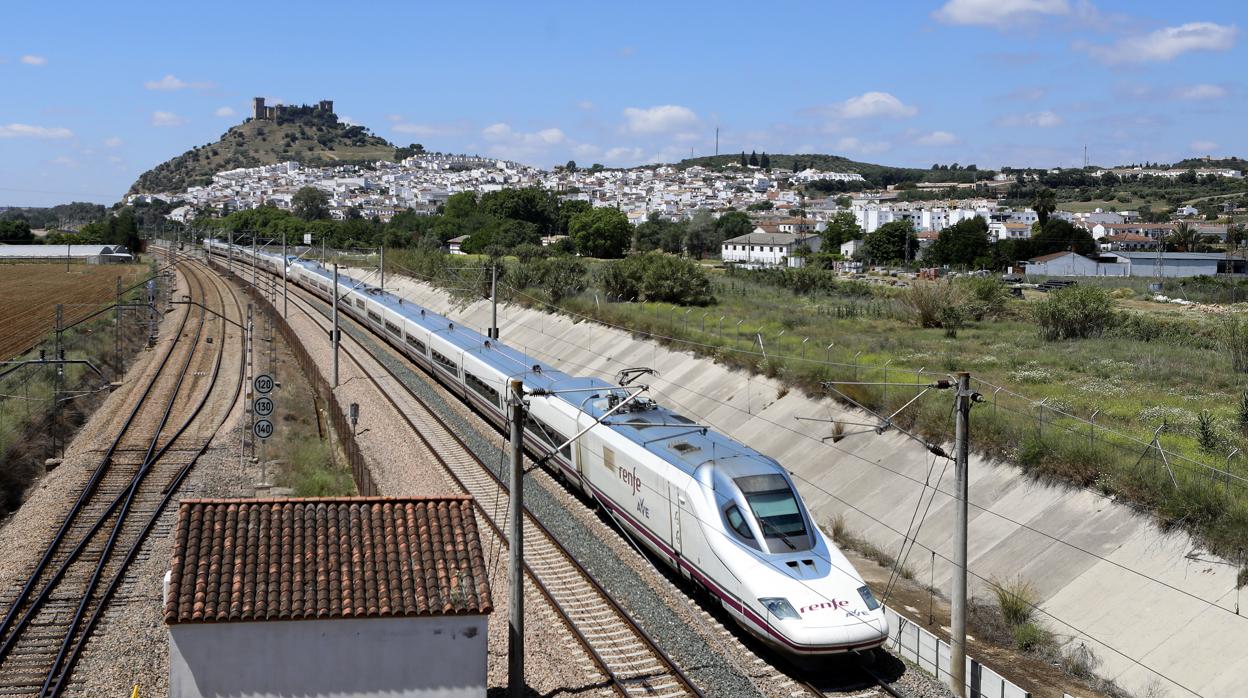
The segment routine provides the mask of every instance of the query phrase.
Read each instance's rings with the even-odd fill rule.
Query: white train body
[[[823,655],[876,648],[888,638],[888,627],[882,608],[851,564],[816,525],[782,466],[773,459],[642,397],[626,400],[633,391],[599,379],[572,376],[413,303],[342,276],[339,283],[340,310],[369,327],[499,427],[504,429],[507,382],[516,377],[532,392],[524,440],[532,453],[550,456],[548,464],[603,507],[633,539],[715,597],[743,628],[777,649],[792,655]],[[328,300],[333,276],[317,263],[288,260],[287,280]],[[282,257],[261,253],[257,264],[280,275]],[[226,244],[210,240],[204,244],[215,254],[229,254]],[[235,247],[233,256],[250,266],[250,249]],[[550,453],[586,428],[584,435],[557,453]],[[625,404],[603,419],[622,400]]]

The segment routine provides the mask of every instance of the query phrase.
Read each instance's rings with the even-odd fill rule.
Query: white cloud
[[[49,162],[54,165],[69,167],[77,167],[79,163],[74,159],[65,155],[60,155]]]
[[[1070,14],[1071,8],[1067,0],[950,0],[932,14],[936,19],[947,24],[991,26],[1000,28],[1027,22],[1042,16],[1058,16]]]
[[[615,147],[607,150],[603,157],[606,164],[615,165],[631,165],[636,164],[644,158],[645,152],[642,148],[636,147]]]
[[[19,60],[23,64],[37,67],[45,65],[47,61],[46,57],[28,54],[26,55],[22,55]]]
[[[580,158],[589,158],[596,157],[602,153],[602,149],[598,145],[587,143],[581,143],[573,146],[572,151],[573,155]]]
[[[162,127],[171,127],[183,125],[188,122],[185,119],[172,112],[158,110],[153,113],[151,121],[153,126]]]
[[[1166,27],[1146,34],[1126,37],[1109,46],[1083,44],[1077,45],[1091,55],[1110,65],[1133,64],[1168,61],[1190,51],[1227,51],[1234,45],[1239,29],[1234,25],[1222,25],[1210,22],[1193,22],[1173,27]]]
[[[1221,86],[1212,84],[1203,83],[1183,86],[1175,89],[1174,93],[1174,97],[1178,99],[1190,101],[1199,101],[1216,100],[1225,97],[1228,93],[1227,89]]]
[[[948,145],[958,142],[957,137],[952,133],[938,130],[920,136],[915,139],[916,144],[927,146],[941,146]]]
[[[1011,127],[1040,128],[1048,128],[1061,125],[1064,119],[1052,111],[1045,111],[1033,112],[1003,116],[995,121],[996,126]]]
[[[869,141],[865,142],[855,137],[842,137],[835,144],[834,149],[838,151],[862,154],[875,154],[887,151],[892,147],[889,143],[881,141]]]
[[[120,146],[123,144],[123,140],[117,136],[113,136],[104,140],[104,146],[111,148],[115,148]]]
[[[71,138],[74,134],[70,129],[61,127],[46,127],[15,123],[0,126],[0,138],[26,138],[49,139],[60,139]]]
[[[1048,92],[1048,88],[1038,87],[1031,88],[1021,88],[1013,91],[1007,95],[1007,98],[1022,101],[1036,101],[1044,97]]]
[[[426,138],[430,137],[454,134],[465,130],[459,126],[439,124],[397,123],[389,129],[394,132]]]
[[[169,91],[181,90],[189,88],[200,89],[207,89],[213,87],[212,83],[206,82],[186,82],[178,78],[171,74],[168,74],[159,80],[147,81],[143,84],[148,90]]]
[[[223,106],[218,108],[213,112],[215,116],[224,118],[228,117],[232,117],[236,115],[236,111],[231,107],[227,106]]]
[[[553,147],[566,143],[568,139],[561,129],[550,128],[528,133],[515,131],[508,123],[495,123],[483,129],[480,134],[490,144],[486,150],[492,155],[508,159],[521,160],[544,156]]]
[[[1195,153],[1204,154],[1210,154],[1220,146],[1215,142],[1204,140],[1195,140],[1190,145],[1190,150]]]
[[[597,108],[594,102],[587,100],[582,100],[576,103],[577,108],[582,110],[589,111],[595,110]]]
[[[904,104],[896,97],[889,93],[873,91],[847,99],[842,103],[833,107],[833,114],[848,119],[871,118],[894,118],[909,117],[915,115],[918,111],[916,107]]]
[[[644,134],[662,133],[695,126],[698,122],[698,117],[692,110],[684,106],[672,105],[663,105],[647,108],[628,107],[623,112],[626,122],[626,130],[633,133]]]

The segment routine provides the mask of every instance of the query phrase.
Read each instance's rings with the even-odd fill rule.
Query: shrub
[[[1241,430],[1248,430],[1248,391],[1245,391],[1241,396],[1238,405],[1238,419]]]
[[[1027,652],[1037,651],[1052,643],[1052,637],[1048,632],[1031,621],[1013,627],[1013,633],[1017,649]]]
[[[636,298],[652,302],[666,302],[682,305],[706,305],[714,302],[709,279],[701,266],[690,260],[658,252],[650,252],[603,265],[598,276],[598,282],[606,293],[627,299]]]
[[[996,317],[1002,314],[1006,306],[1008,295],[1004,284],[998,279],[991,277],[971,277],[961,280],[959,284],[965,292],[967,313],[975,320],[981,320],[987,317]]]
[[[1248,373],[1248,322],[1243,317],[1232,315],[1224,319],[1221,329],[1221,344],[1230,359],[1232,367],[1236,372]]]
[[[1012,581],[990,581],[989,585],[995,596],[1003,616],[1010,625],[1016,627],[1030,622],[1033,615],[1036,596],[1034,589],[1031,585],[1020,578]]]
[[[902,294],[902,302],[909,311],[917,324],[921,327],[929,328],[944,327],[946,321],[955,323],[964,318],[959,312],[964,301],[964,295],[959,288],[947,281],[926,282],[918,281]]]
[[[1036,304],[1033,310],[1033,316],[1040,328],[1041,335],[1045,340],[1052,341],[1100,336],[1115,323],[1115,314],[1112,300],[1103,288],[1092,286],[1071,286],[1050,293],[1049,298]]]
[[[1197,426],[1197,438],[1200,448],[1207,452],[1211,452],[1217,449],[1219,441],[1216,431],[1216,427],[1213,415],[1208,410],[1202,410],[1197,417],[1198,421]]]

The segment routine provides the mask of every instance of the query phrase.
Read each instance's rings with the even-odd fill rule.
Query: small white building
[[[178,698],[245,696],[253,698],[379,697],[466,698],[487,695],[487,618],[493,606],[470,496],[419,498],[370,498],[185,500],[181,503],[170,570],[165,577],[165,622],[169,630],[169,695]]]
[[[448,253],[454,255],[462,255],[467,253],[462,251],[462,244],[471,236],[467,235],[462,235],[450,239],[447,243],[448,249]]]
[[[865,241],[861,239],[850,240],[840,245],[840,254],[848,259],[852,259],[859,255],[863,250],[865,246]]]
[[[70,260],[94,264],[111,263],[129,263],[134,261],[134,255],[123,245],[106,245],[22,244],[6,245],[0,244],[0,262],[64,262]]]
[[[810,253],[818,252],[822,239],[817,235],[783,233],[771,226],[760,226],[751,233],[726,240],[721,245],[721,259],[726,263],[731,263],[750,268],[773,266],[801,267],[804,263],[803,257],[796,253],[801,248]]]

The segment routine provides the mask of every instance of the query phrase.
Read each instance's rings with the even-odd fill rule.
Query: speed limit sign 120
[[[265,374],[258,374],[253,381],[253,386],[256,392],[263,395],[269,394],[274,389],[274,382],[272,376]]]

